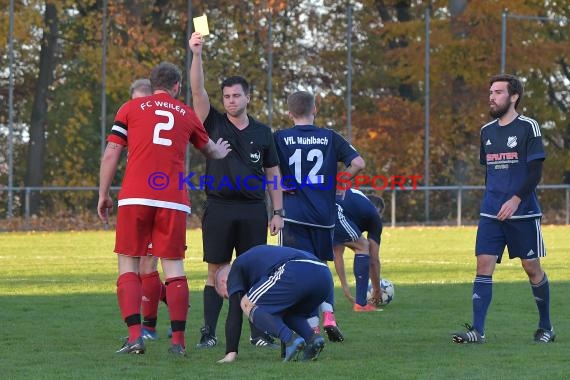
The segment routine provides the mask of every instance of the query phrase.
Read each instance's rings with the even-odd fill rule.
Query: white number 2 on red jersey
[[[174,125],[174,118],[173,114],[169,111],[163,110],[155,110],[155,114],[159,116],[164,116],[168,119],[167,122],[160,122],[156,124],[154,128],[153,139],[153,143],[158,145],[171,146],[172,144],[172,140],[167,138],[160,137],[160,132],[164,130],[167,131],[172,129]]]

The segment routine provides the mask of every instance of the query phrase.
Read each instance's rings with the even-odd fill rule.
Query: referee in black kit
[[[278,158],[271,129],[248,115],[247,106],[250,100],[249,84],[243,77],[232,76],[224,80],[221,86],[223,105],[226,112],[222,113],[211,106],[204,84],[204,76],[202,60],[203,39],[200,33],[194,32],[188,42],[193,54],[190,77],[194,110],[203,123],[211,139],[215,140],[222,138],[230,143],[232,151],[226,158],[217,162],[207,160],[206,175],[213,179],[213,184],[206,186],[207,203],[202,222],[204,260],[208,265],[208,275],[203,293],[204,307],[204,325],[201,329],[201,339],[197,346],[202,349],[217,345],[216,326],[224,300],[215,291],[215,274],[220,267],[231,262],[234,248],[237,256],[254,246],[267,243],[267,233],[268,221],[271,235],[275,235],[283,228],[282,191],[278,185],[281,181]],[[251,345],[267,347],[277,347],[271,337],[251,325]],[[269,222],[265,200],[264,175],[269,183],[267,188],[273,208],[272,217]]]

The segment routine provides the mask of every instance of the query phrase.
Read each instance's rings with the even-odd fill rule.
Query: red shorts
[[[187,213],[177,210],[140,205],[125,205],[118,208],[116,232],[116,242],[114,252],[129,256],[147,256],[149,245],[152,241],[152,256],[169,259],[181,259],[185,258],[186,242],[186,223]]]

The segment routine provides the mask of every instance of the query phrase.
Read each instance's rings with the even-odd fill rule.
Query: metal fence
[[[418,187],[416,192],[421,192],[424,197],[430,197],[432,192],[449,192],[453,194],[450,198],[454,199],[454,205],[450,205],[448,209],[451,213],[451,207],[455,206],[455,220],[453,221],[448,218],[431,220],[415,221],[416,223],[425,224],[441,224],[461,226],[468,224],[473,224],[478,218],[478,208],[484,186],[430,186],[428,187]],[[552,224],[570,224],[570,184],[562,184],[560,185],[545,185],[539,186],[537,191],[539,199],[545,198],[546,191],[557,191],[562,193],[557,196],[552,193],[550,198],[556,199],[556,204],[552,205],[542,202],[543,213],[548,217],[547,223]],[[389,191],[390,203],[390,225],[395,228],[398,224],[398,194],[402,194],[405,191],[415,191],[409,190],[394,189]],[[475,191],[480,194],[477,198],[476,205],[476,210],[473,210],[473,202],[471,201],[471,216],[466,223],[464,219],[466,193]],[[385,197],[385,201],[389,200]]]
[[[392,227],[410,225],[446,225],[455,226],[472,225],[477,222],[479,204],[484,186],[432,186],[402,189],[397,187],[393,189],[376,190],[368,186],[360,188],[363,192],[382,196],[385,201],[384,222]],[[81,191],[83,196],[78,204],[73,204],[79,209],[95,212],[98,187],[16,187],[12,190],[21,197],[21,216],[24,220],[23,226],[27,226],[30,219],[30,200],[34,192],[39,192],[43,198],[66,192],[77,195]],[[538,187],[538,194],[543,210],[545,224],[570,224],[570,183],[560,185],[543,185]],[[191,195],[193,202],[193,212],[201,215],[205,197],[203,193],[197,194],[192,190]],[[419,211],[425,203],[426,196],[431,200],[432,210],[423,218]],[[0,188],[0,197],[3,201],[8,192],[7,188]],[[42,216],[48,217],[56,211],[44,212]],[[120,187],[111,187],[112,192],[116,193]],[[65,208],[65,205],[57,207]]]

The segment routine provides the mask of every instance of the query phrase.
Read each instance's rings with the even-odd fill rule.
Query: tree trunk
[[[27,168],[25,182],[26,186],[41,186],[43,181],[44,171],[44,156],[46,139],[46,135],[45,131],[46,127],[48,91],[50,85],[53,83],[57,44],[58,32],[58,18],[56,6],[50,2],[46,2],[46,6],[44,18],[45,22],[42,38],[39,65],[39,73],[34,98],[30,126],[30,137],[28,149],[28,155]],[[31,193],[30,214],[37,214],[40,202],[39,192],[36,191]]]

